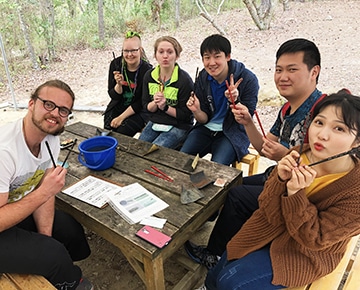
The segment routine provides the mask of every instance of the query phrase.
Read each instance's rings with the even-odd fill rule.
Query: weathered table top
[[[161,147],[157,150],[144,156],[152,144],[140,140],[115,133],[111,135],[117,139],[119,143],[116,152],[116,162],[112,168],[102,171],[93,171],[80,164],[78,160],[78,144],[88,138],[96,135],[96,127],[81,122],[67,126],[60,139],[77,138],[78,142],[68,160],[70,165],[66,182],[67,186],[91,174],[125,186],[136,181],[170,205],[167,208],[154,215],[168,220],[161,231],[172,237],[172,241],[163,249],[159,249],[135,236],[135,233],[143,226],[139,224],[131,225],[119,216],[110,206],[100,209],[61,193],[57,197],[57,207],[71,214],[82,224],[118,247],[143,281],[148,289],[165,289],[163,262],[182,246],[212,214],[220,208],[224,201],[227,192],[229,188],[240,183],[242,179],[242,171],[206,160],[200,159],[194,172],[185,170],[187,163],[195,157],[170,149]],[[200,190],[205,196],[194,203],[185,205],[180,202],[180,196],[182,189],[182,185],[190,184],[190,175],[204,170],[204,174],[212,180],[219,178],[225,178],[228,182],[225,187],[218,187],[211,184]],[[153,164],[174,179],[174,182],[170,182],[144,172],[145,169],[150,169]],[[62,150],[59,159],[64,158],[68,150]],[[178,284],[183,286],[184,281]]]

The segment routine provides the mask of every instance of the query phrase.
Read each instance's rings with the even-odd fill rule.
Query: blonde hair
[[[181,52],[182,52],[182,48],[180,44],[174,37],[170,36],[163,36],[159,38],[155,41],[154,48],[154,55],[156,55],[157,50],[160,43],[165,41],[171,43],[174,48],[175,52],[176,52],[176,56],[179,57]]]

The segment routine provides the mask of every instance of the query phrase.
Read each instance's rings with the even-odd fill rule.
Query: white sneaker
[[[200,287],[195,289],[196,290],[207,290],[206,286],[205,286],[203,283]]]

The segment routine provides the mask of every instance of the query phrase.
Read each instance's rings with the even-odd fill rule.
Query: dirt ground
[[[215,17],[215,22],[225,30],[233,46],[232,57],[241,61],[258,76],[260,84],[259,106],[258,110],[265,129],[270,128],[281,100],[273,83],[275,53],[281,43],[291,38],[302,37],[312,40],[317,44],[322,55],[322,67],[318,88],[324,92],[331,93],[345,87],[351,90],[355,95],[360,95],[360,52],[359,48],[360,32],[360,23],[358,15],[360,8],[360,1],[335,0],[331,1],[319,0],[318,1],[290,2],[290,10],[283,12],[281,6],[277,7],[271,30],[259,32],[246,9],[223,13]],[[40,84],[49,79],[58,78],[68,83],[73,89],[76,95],[74,121],[84,121],[102,127],[102,117],[99,111],[108,103],[107,86],[108,67],[114,50],[116,55],[120,54],[122,39],[114,39],[112,44],[107,49],[93,50],[68,51],[60,53],[61,62],[50,64],[48,69],[37,72],[29,71],[13,77],[14,98],[6,84],[0,95],[0,125],[23,116],[30,93]],[[95,289],[107,290],[130,289],[145,289],[143,284],[119,250],[93,233],[87,232],[88,238],[92,251],[91,257],[79,264],[85,274],[95,285]],[[202,67],[199,51],[199,45],[206,36],[218,32],[201,16],[197,19],[183,23],[176,31],[165,31],[143,34],[143,45],[152,63],[156,63],[152,57],[154,40],[162,35],[168,34],[177,38],[183,46],[183,51],[179,61],[180,66],[194,77],[197,67]],[[169,258],[165,265],[166,289],[172,289],[173,285],[184,275],[183,269],[175,264]],[[205,245],[213,224],[208,222],[192,240]],[[18,109],[13,109],[15,98]]]

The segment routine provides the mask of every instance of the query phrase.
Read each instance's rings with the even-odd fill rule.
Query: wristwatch
[[[169,106],[167,104],[163,107],[165,108],[161,111],[166,112],[169,108]]]

